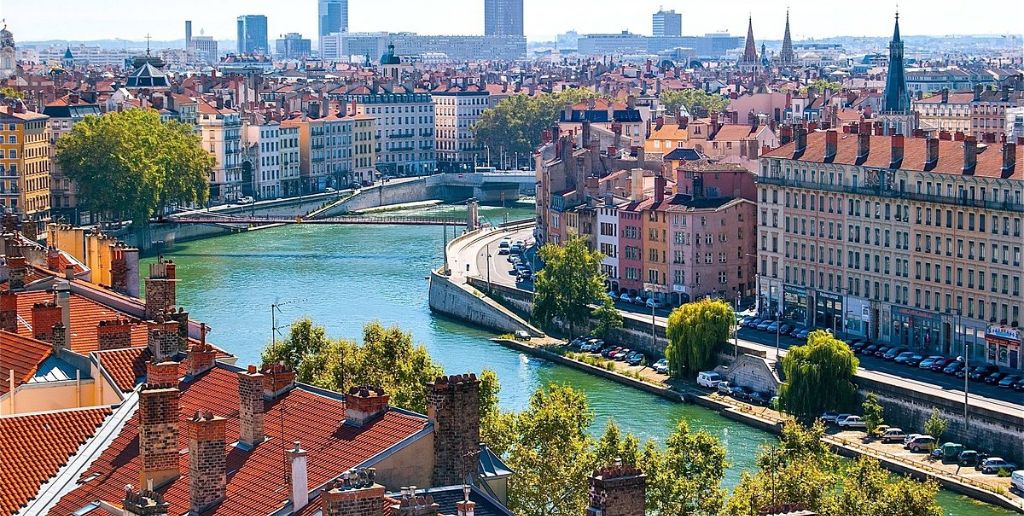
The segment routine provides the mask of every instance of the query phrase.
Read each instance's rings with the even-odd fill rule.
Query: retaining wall
[[[316,215],[320,217],[326,217],[337,216],[356,211],[396,204],[403,204],[431,200],[435,198],[434,180],[430,177],[423,177],[412,180],[395,183],[387,183],[361,189],[358,193],[339,201]]]
[[[431,310],[443,314],[495,331],[511,333],[524,330],[532,336],[539,337],[544,334],[508,310],[470,286],[457,285],[450,278],[432,270],[429,281],[428,302]]]

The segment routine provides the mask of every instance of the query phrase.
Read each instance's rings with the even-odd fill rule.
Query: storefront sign
[[[1018,343],[1022,342],[1021,341],[1020,331],[1013,328],[1002,326],[989,326],[986,332],[986,337],[992,337]]]

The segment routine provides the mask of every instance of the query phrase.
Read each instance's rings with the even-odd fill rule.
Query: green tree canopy
[[[933,408],[932,412],[924,427],[926,433],[934,438],[938,442],[946,432],[948,427],[948,420],[942,417],[938,408]]]
[[[593,329],[594,333],[602,338],[607,338],[611,330],[622,326],[623,322],[622,315],[615,306],[614,302],[611,297],[606,295],[602,301],[600,306],[593,311],[593,317],[597,321]]]
[[[0,98],[19,99],[23,99],[25,94],[21,91],[11,87],[6,86],[4,87],[0,87]]]
[[[680,108],[684,108],[693,117],[706,117],[713,113],[721,113],[728,105],[728,99],[720,95],[707,93],[698,89],[687,89],[683,90],[666,90],[661,93],[660,101],[667,113],[679,116],[681,112]]]
[[[276,346],[269,346],[262,352],[263,363],[283,362],[297,370],[297,380],[341,393],[356,385],[373,385],[382,387],[390,396],[392,405],[422,413],[426,412],[425,384],[443,374],[443,367],[434,363],[424,347],[414,345],[410,334],[395,326],[386,328],[376,321],[364,325],[362,344],[347,339],[330,339],[324,330],[305,317],[293,323],[288,337]]]
[[[844,410],[854,406],[856,399],[856,387],[852,381],[859,363],[857,359],[847,345],[826,331],[821,330],[810,333],[805,345],[791,347],[782,360],[782,364],[785,380],[780,389],[780,397],[781,407],[787,412],[806,419],[814,417],[826,410]]]
[[[57,141],[56,161],[67,176],[75,183],[81,204],[91,211],[145,223],[158,209],[171,204],[203,204],[208,199],[208,174],[215,164],[214,158],[201,147],[199,138],[188,125],[177,122],[162,122],[157,111],[146,109],[133,109],[85,118]]]
[[[588,248],[586,239],[578,236],[571,236],[565,245],[545,244],[538,253],[545,266],[536,276],[535,287],[534,317],[544,325],[550,327],[557,318],[569,327],[569,336],[573,337],[578,326],[587,321],[591,313],[590,303],[605,304],[605,300],[608,296],[604,289],[605,276],[601,269],[602,256],[600,252],[592,251]]]
[[[718,348],[728,339],[730,327],[734,322],[734,312],[729,303],[719,300],[703,299],[697,302],[687,303],[673,310],[669,317],[666,332],[669,341],[666,351],[670,372],[676,378],[692,374],[709,367],[713,364]]]
[[[491,108],[485,109],[472,129],[478,142],[490,148],[492,152],[518,153],[525,158],[531,154],[541,142],[541,133],[558,121],[560,111],[568,104],[574,104],[599,96],[593,90],[578,88],[571,88],[556,93],[536,95],[532,97],[524,93],[510,95]]]
[[[877,395],[873,392],[867,394],[865,401],[862,404],[863,418],[868,436],[874,436],[876,429],[884,423],[884,419],[883,408],[878,401]]]

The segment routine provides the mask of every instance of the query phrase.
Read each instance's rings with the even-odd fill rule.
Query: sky
[[[781,39],[784,27],[785,8],[789,5],[794,39],[836,36],[891,36],[896,1],[868,0],[844,3],[815,0],[728,0],[721,2],[650,0],[524,0],[526,36],[532,40],[544,40],[571,29],[581,33],[629,31],[642,34],[651,34],[651,15],[661,7],[682,13],[684,35],[721,31],[745,35],[748,14],[753,16],[755,39]],[[235,39],[235,18],[241,14],[266,14],[272,39],[286,32],[299,32],[315,40],[317,0],[0,0],[0,14],[18,41],[121,39],[142,41],[148,32],[156,40],[183,39],[183,20],[192,19],[195,35],[201,30],[219,40]],[[425,34],[481,34],[483,29],[483,0],[349,0],[350,31],[410,31]],[[987,0],[980,11],[974,2],[946,0],[903,0],[898,2],[901,15],[901,30],[904,35],[991,34],[1020,34],[1024,25],[1024,3],[1020,0]]]

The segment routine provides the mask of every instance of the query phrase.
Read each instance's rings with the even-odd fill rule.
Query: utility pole
[[[488,243],[485,250],[486,254],[487,274],[487,280],[488,292],[490,293],[492,290],[490,274],[491,272],[491,258],[492,256],[490,250],[490,243]]]
[[[736,308],[734,316],[735,321],[733,326],[734,346],[734,357],[738,357],[738,337],[739,321],[735,318],[739,316],[738,315],[740,306],[740,293],[737,289],[736,298]]]

